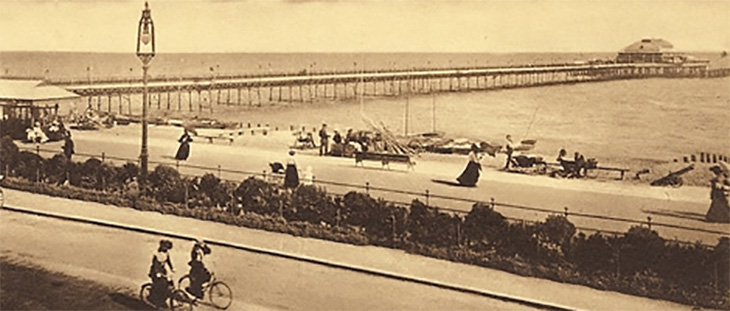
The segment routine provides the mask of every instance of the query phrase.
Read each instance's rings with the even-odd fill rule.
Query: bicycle
[[[231,305],[233,296],[230,287],[225,282],[217,280],[214,273],[211,273],[211,279],[207,282],[203,284],[202,292],[208,299],[213,306],[218,309],[225,310]],[[178,282],[178,288],[186,294],[189,294],[182,289],[190,287],[191,279],[189,274],[180,278]]]
[[[184,291],[175,287],[171,277],[168,281],[169,290],[168,291],[168,295],[166,299],[168,303],[170,310],[178,310],[193,311],[193,306],[192,301]],[[153,285],[150,281],[141,286],[140,291],[140,300],[152,306],[157,306],[153,302],[149,300]]]

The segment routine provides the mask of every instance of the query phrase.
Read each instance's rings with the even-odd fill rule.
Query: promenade
[[[704,216],[710,204],[709,189],[702,187],[667,188],[605,180],[567,180],[502,172],[489,168],[499,165],[503,157],[485,159],[482,177],[477,187],[467,188],[450,186],[433,180],[453,181],[463,168],[464,160],[459,157],[426,156],[416,159],[418,163],[414,171],[407,171],[404,165],[393,163],[393,170],[381,169],[379,163],[368,162],[365,168],[355,166],[351,158],[318,157],[316,149],[296,155],[300,170],[311,167],[317,184],[326,188],[328,192],[342,194],[354,190],[365,192],[365,184],[369,185],[371,195],[392,201],[408,203],[415,198],[435,206],[465,212],[471,209],[470,201],[496,202],[537,208],[561,214],[568,208],[569,218],[577,227],[608,232],[625,232],[633,225],[646,225],[650,216],[652,223],[695,229],[691,230],[656,225],[651,227],[665,238],[691,242],[698,241],[714,246],[720,237],[730,235],[730,229],[725,224],[705,223]],[[259,174],[270,171],[268,163],[274,161],[285,162],[287,146],[293,138],[288,132],[277,132],[266,136],[240,136],[233,145],[217,143],[211,144],[198,140],[191,147],[191,158],[181,165],[204,167],[209,169],[197,169],[181,166],[180,170],[182,174],[200,175],[207,172],[238,182],[250,176],[225,170],[231,170]],[[138,156],[138,125],[107,130],[74,133],[77,153],[84,153],[134,159]],[[180,128],[153,125],[150,129],[149,153],[150,161],[166,163],[174,167],[176,162],[172,158],[177,148],[176,141]],[[497,205],[496,210],[509,218],[533,221],[543,221],[549,213]],[[569,213],[582,213],[631,220],[632,222],[573,216]],[[57,149],[60,153],[60,143],[44,145],[44,149]],[[459,198],[462,200],[438,199],[437,195]],[[77,154],[75,161],[86,160]],[[118,166],[124,161],[112,160]],[[360,186],[355,188],[341,184]]]
[[[511,297],[563,308],[581,310],[688,310],[692,307],[673,303],[515,275],[499,271],[408,254],[403,251],[369,246],[356,246],[237,227],[197,220],[94,203],[47,197],[6,189],[6,206],[33,212],[53,214],[123,226],[142,228],[163,233],[242,245],[255,249],[387,274]],[[231,285],[236,299],[233,307],[255,310],[278,309],[390,309],[409,310],[426,308],[459,310],[496,309],[524,310],[531,308],[453,291],[436,291],[428,286],[400,285],[371,276],[365,278],[350,271],[324,271],[316,265],[301,263],[290,265],[275,257],[252,258],[238,251],[215,246],[212,266],[221,278]],[[78,226],[65,221],[48,220],[44,217],[27,216],[9,211],[0,211],[2,253],[37,262],[50,268],[89,277],[134,291],[145,279],[148,256],[159,237],[147,234],[130,236],[123,231],[88,225]],[[185,271],[184,260],[189,243],[177,240],[172,255],[179,271]],[[67,241],[53,246],[54,236],[63,237]],[[48,230],[56,227],[63,231],[54,233]],[[25,230],[16,230],[19,222]],[[64,264],[58,262],[58,258],[66,260]],[[85,251],[79,252],[83,244]]]

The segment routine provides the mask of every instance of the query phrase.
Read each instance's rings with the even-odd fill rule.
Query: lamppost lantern
[[[138,24],[137,32],[136,55],[142,61],[143,77],[142,114],[142,137],[140,157],[140,164],[141,170],[139,178],[139,183],[142,195],[146,193],[146,186],[148,167],[148,158],[149,158],[147,145],[148,139],[148,134],[147,109],[149,101],[148,94],[148,76],[147,72],[149,68],[149,63],[155,55],[155,39],[154,24],[151,17],[151,12],[146,1],[145,6]]]
[[[149,8],[148,2],[145,2],[145,6],[138,24],[137,43],[136,53],[145,66],[147,65],[155,55],[155,37],[154,24],[151,17],[151,11]]]

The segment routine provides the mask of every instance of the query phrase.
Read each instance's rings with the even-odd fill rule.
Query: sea
[[[361,101],[321,101],[291,105],[265,105],[261,107],[228,107],[225,114],[217,113],[210,116],[230,121],[277,124],[284,127],[290,124],[316,127],[324,122],[341,131],[347,128],[367,128],[364,116],[383,124],[396,134],[410,134],[437,131],[446,133],[449,137],[503,143],[505,134],[511,134],[516,140],[537,139],[535,153],[553,156],[562,148],[583,153],[588,158],[611,159],[620,163],[624,160],[648,160],[667,161],[702,152],[730,155],[730,77],[708,79],[690,78],[658,78],[584,83],[515,89],[428,94],[396,97],[366,97]],[[167,78],[333,71],[490,66],[512,66],[530,64],[573,63],[615,57],[615,53],[471,53],[465,54],[443,53],[364,53],[172,54],[160,53],[151,62],[151,77]],[[134,54],[55,52],[0,52],[0,77],[45,79],[51,81],[119,79],[138,79],[141,75],[140,63]],[[720,52],[688,53],[697,58],[710,60],[710,68],[730,68],[730,57]]]

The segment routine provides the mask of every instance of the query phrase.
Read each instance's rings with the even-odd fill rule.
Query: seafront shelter
[[[74,93],[59,87],[45,84],[39,80],[28,80],[0,79],[0,110],[3,120],[12,119],[17,119],[21,120],[23,124],[29,126],[36,121],[41,121],[52,120],[60,113],[68,113],[76,104],[81,97]]]

